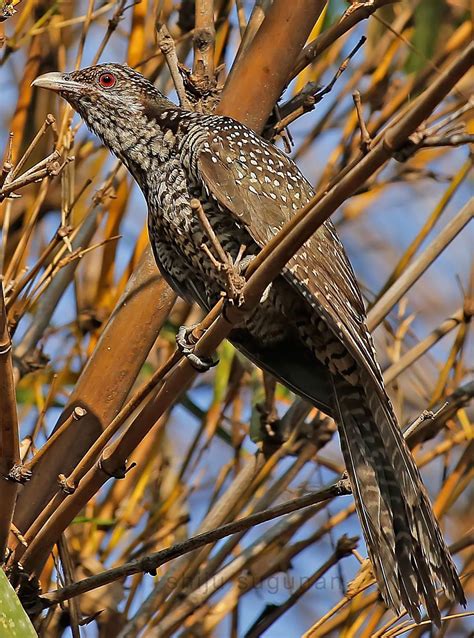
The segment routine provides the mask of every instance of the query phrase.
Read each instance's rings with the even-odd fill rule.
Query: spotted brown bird
[[[403,607],[419,622],[421,603],[434,623],[441,623],[436,591],[438,585],[451,601],[466,602],[454,564],[441,534],[415,462],[405,442],[384,386],[370,334],[366,326],[364,305],[354,274],[332,222],[328,221],[293,256],[256,306],[230,334],[230,341],[248,357],[302,397],[336,418],[341,445],[368,551],[384,602],[397,612]],[[66,74],[48,73],[35,80],[34,85],[55,91],[68,101],[105,145],[127,166],[143,192],[148,205],[148,224],[151,243],[159,270],[178,294],[208,310],[216,303],[227,283],[224,270],[216,268],[216,248],[191,202],[197,199],[222,247],[234,261],[244,245],[247,257],[253,257],[312,196],[314,191],[293,162],[284,153],[240,123],[230,118],[187,111],[173,104],[140,74],[125,66],[107,63]]]

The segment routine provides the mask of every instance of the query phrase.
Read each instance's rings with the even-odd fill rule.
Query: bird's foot
[[[243,289],[246,281],[242,274],[246,267],[243,258],[246,246],[242,245],[235,260],[224,249],[210,222],[205,213],[202,205],[198,199],[193,199],[190,203],[193,210],[197,215],[210,245],[203,243],[200,247],[206,254],[217,271],[224,273],[226,278],[225,287],[225,294],[234,305],[242,306],[244,302],[243,293]],[[213,251],[218,256],[214,256]]]
[[[274,406],[269,406],[265,403],[257,403],[255,407],[260,416],[260,424],[261,430],[264,436],[275,441],[282,442],[281,433],[281,421],[278,416],[278,414]]]
[[[198,372],[206,372],[211,368],[217,365],[219,361],[218,359],[215,360],[210,357],[201,357],[195,354],[195,348],[198,338],[195,334],[195,330],[200,327],[200,324],[194,324],[190,326],[181,326],[178,330],[176,337],[177,346],[180,351],[188,360],[191,366]]]
[[[203,243],[202,248],[210,260],[217,271],[224,273],[225,277],[225,287],[223,294],[233,306],[242,307],[245,301],[243,292],[246,281],[244,273],[254,256],[243,257],[247,246],[241,245],[235,261],[230,254],[225,252],[222,248],[218,251],[220,259],[216,259],[208,247]]]
[[[246,277],[241,273],[245,272],[246,266],[243,261],[240,261],[239,257],[241,254],[240,252],[235,262],[233,262],[229,256],[229,262],[224,265],[224,269],[228,283],[226,292],[229,302],[233,305],[237,307],[243,306],[245,301],[243,292],[246,282]],[[245,249],[243,245],[240,250]]]
[[[239,299],[238,307],[244,304],[245,301],[243,293],[243,289],[247,280],[246,273],[249,266],[257,256],[253,255],[248,255],[243,257],[246,247],[241,245],[237,258],[233,263],[231,262],[233,271],[237,273],[238,281],[238,286],[240,286]],[[261,296],[260,303],[264,303],[268,298],[272,286],[271,282],[265,289]]]

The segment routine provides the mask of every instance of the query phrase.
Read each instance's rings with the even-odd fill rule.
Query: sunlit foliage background
[[[109,318],[124,309],[118,302],[147,245],[145,201],[131,178],[58,98],[30,87],[33,79],[42,73],[109,61],[125,62],[139,69],[174,100],[176,93],[157,40],[155,24],[158,14],[173,36],[179,61],[192,68],[195,3],[191,0],[124,2],[15,0],[11,4],[0,2],[0,137],[4,166],[0,179],[0,268],[13,343],[13,358],[22,459],[31,464],[34,480],[21,488],[11,545],[21,539],[32,503],[42,501],[49,460],[35,476],[39,452],[58,421],[63,421],[75,399],[105,428],[126,401],[173,354],[176,327],[198,321],[201,312],[179,300],[159,316],[163,326],[155,342],[146,345],[147,324],[134,315],[97,351]],[[211,528],[295,497],[337,479],[343,469],[335,427],[312,409],[293,419],[294,395],[277,385],[275,408],[293,425],[290,440],[271,449],[257,474],[238,484],[262,443],[259,405],[265,400],[261,373],[224,342],[219,349],[219,366],[197,379],[158,422],[129,458],[137,465],[121,480],[109,480],[68,525],[41,572],[41,588],[45,592],[171,545],[193,535],[216,503],[235,503],[224,520],[210,516]],[[165,564],[155,576],[141,573],[76,598],[36,620],[36,628],[42,636],[169,636],[257,636],[256,619],[284,604],[265,636],[299,636],[328,614],[313,630],[312,636],[398,636],[399,624],[381,629],[394,618],[379,601],[374,586],[341,603],[366,551],[361,540],[356,553],[337,561],[305,591],[299,588],[328,560],[341,536],[361,534],[349,496],[248,529],[237,540],[225,539],[207,548],[197,561],[188,555],[178,560],[185,569],[185,580],[176,577],[176,561]],[[472,444],[473,346],[468,327],[472,312],[474,227],[471,222],[444,250],[418,281],[413,280],[375,333],[379,357],[401,424],[405,427],[424,411],[448,404],[413,447],[448,542],[453,544],[467,594],[472,592]],[[360,91],[363,117],[373,137],[424,89],[471,40],[469,0],[403,0],[385,5],[338,38],[294,78],[281,98],[280,107],[308,85],[325,87],[363,34],[368,39],[324,98],[291,123],[277,143],[286,145],[309,180],[322,189],[359,151],[360,130],[352,94]],[[402,161],[392,160],[333,215],[370,308],[431,245],[472,196],[472,76],[465,76],[429,122],[432,127],[454,114],[453,122],[439,132],[446,137],[461,135],[461,143],[424,149]],[[221,85],[233,63],[254,2],[215,0],[215,60]],[[76,436],[66,444],[59,436],[47,452],[54,458],[53,485],[59,472],[67,475],[76,464],[66,462],[86,432],[76,427]],[[349,5],[331,0],[310,35],[312,41],[340,20]],[[468,636],[469,616],[445,622],[443,635]],[[274,41],[274,66],[285,56],[285,41]],[[148,299],[142,316],[156,316],[159,300]],[[8,193],[12,169],[25,181]],[[150,393],[135,413],[137,419],[154,419],[141,411]],[[421,636],[423,629],[408,629],[410,636]],[[28,170],[40,171],[32,184]],[[272,3],[257,2],[263,13]],[[461,612],[446,605],[444,614]]]

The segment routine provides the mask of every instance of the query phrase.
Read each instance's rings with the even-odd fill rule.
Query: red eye
[[[116,83],[116,78],[113,74],[106,72],[107,73],[102,73],[99,77],[98,81],[101,87],[108,89],[113,87]]]

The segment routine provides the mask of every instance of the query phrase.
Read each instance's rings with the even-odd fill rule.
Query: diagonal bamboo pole
[[[326,4],[326,0],[275,0],[267,13],[263,22],[249,46],[237,59],[227,81],[217,112],[231,116],[257,131],[261,131],[270,113],[287,83],[293,65]],[[278,64],[275,63],[275,42],[285,42],[284,54],[278,56]]]
[[[18,483],[10,478],[11,473],[20,460],[18,421],[17,416],[15,388],[12,365],[12,347],[8,328],[2,281],[0,279],[0,480],[2,487],[0,502],[0,564],[3,563],[9,535],[18,488]]]

